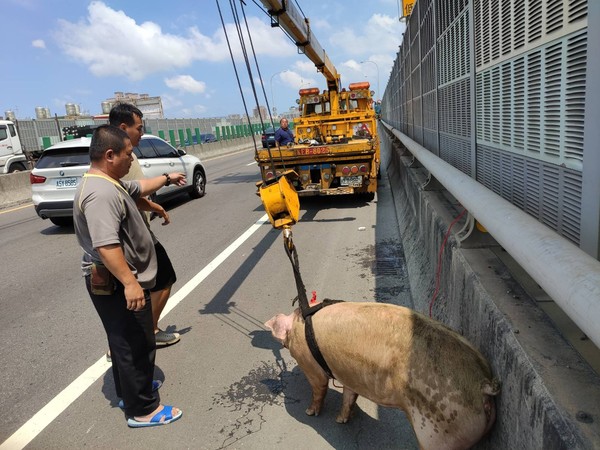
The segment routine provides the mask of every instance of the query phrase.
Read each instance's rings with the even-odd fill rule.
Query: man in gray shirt
[[[138,209],[137,199],[151,194],[169,182],[181,185],[186,183],[185,174],[177,173],[137,181],[125,182],[119,181],[129,170],[132,160],[132,144],[126,133],[115,126],[103,125],[95,129],[90,147],[91,167],[78,187],[74,201],[74,226],[78,241],[84,252],[82,266],[88,291],[105,329],[112,355],[112,363],[116,392],[122,398],[129,427],[146,427],[169,423],[181,417],[182,411],[177,408],[160,405],[158,393],[153,390],[155,344],[149,289],[154,286],[157,268],[156,257],[152,237]]]

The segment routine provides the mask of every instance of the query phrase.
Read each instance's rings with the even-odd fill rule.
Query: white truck
[[[25,154],[23,150],[16,126],[12,121],[0,120],[0,173],[4,173],[4,174],[28,169],[29,165]]]

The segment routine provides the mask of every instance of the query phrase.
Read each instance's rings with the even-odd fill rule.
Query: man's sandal
[[[173,406],[164,406],[163,409],[156,414],[148,421],[139,421],[132,418],[127,419],[127,425],[132,428],[150,427],[168,424],[177,420],[183,415],[181,410],[175,415],[172,414]]]

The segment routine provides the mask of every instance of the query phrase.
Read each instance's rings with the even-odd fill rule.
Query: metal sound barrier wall
[[[584,0],[418,0],[410,17],[382,102],[382,119],[438,156],[578,245],[583,239],[598,240],[598,219],[590,233],[595,236],[582,236],[582,212],[598,215],[600,192],[583,192],[583,161],[598,161],[599,145],[584,150],[585,112],[589,85],[588,72],[591,57],[597,66],[599,58],[588,50],[588,2]],[[586,196],[597,200],[591,202],[591,211],[581,208]],[[600,177],[600,167],[596,167],[591,176]],[[597,249],[587,252],[598,259]]]

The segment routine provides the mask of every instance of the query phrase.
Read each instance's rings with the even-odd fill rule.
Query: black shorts
[[[155,285],[154,287],[150,289],[150,292],[158,292],[173,285],[177,279],[173,266],[163,246],[158,241],[155,245],[155,249],[157,260],[157,273]]]

